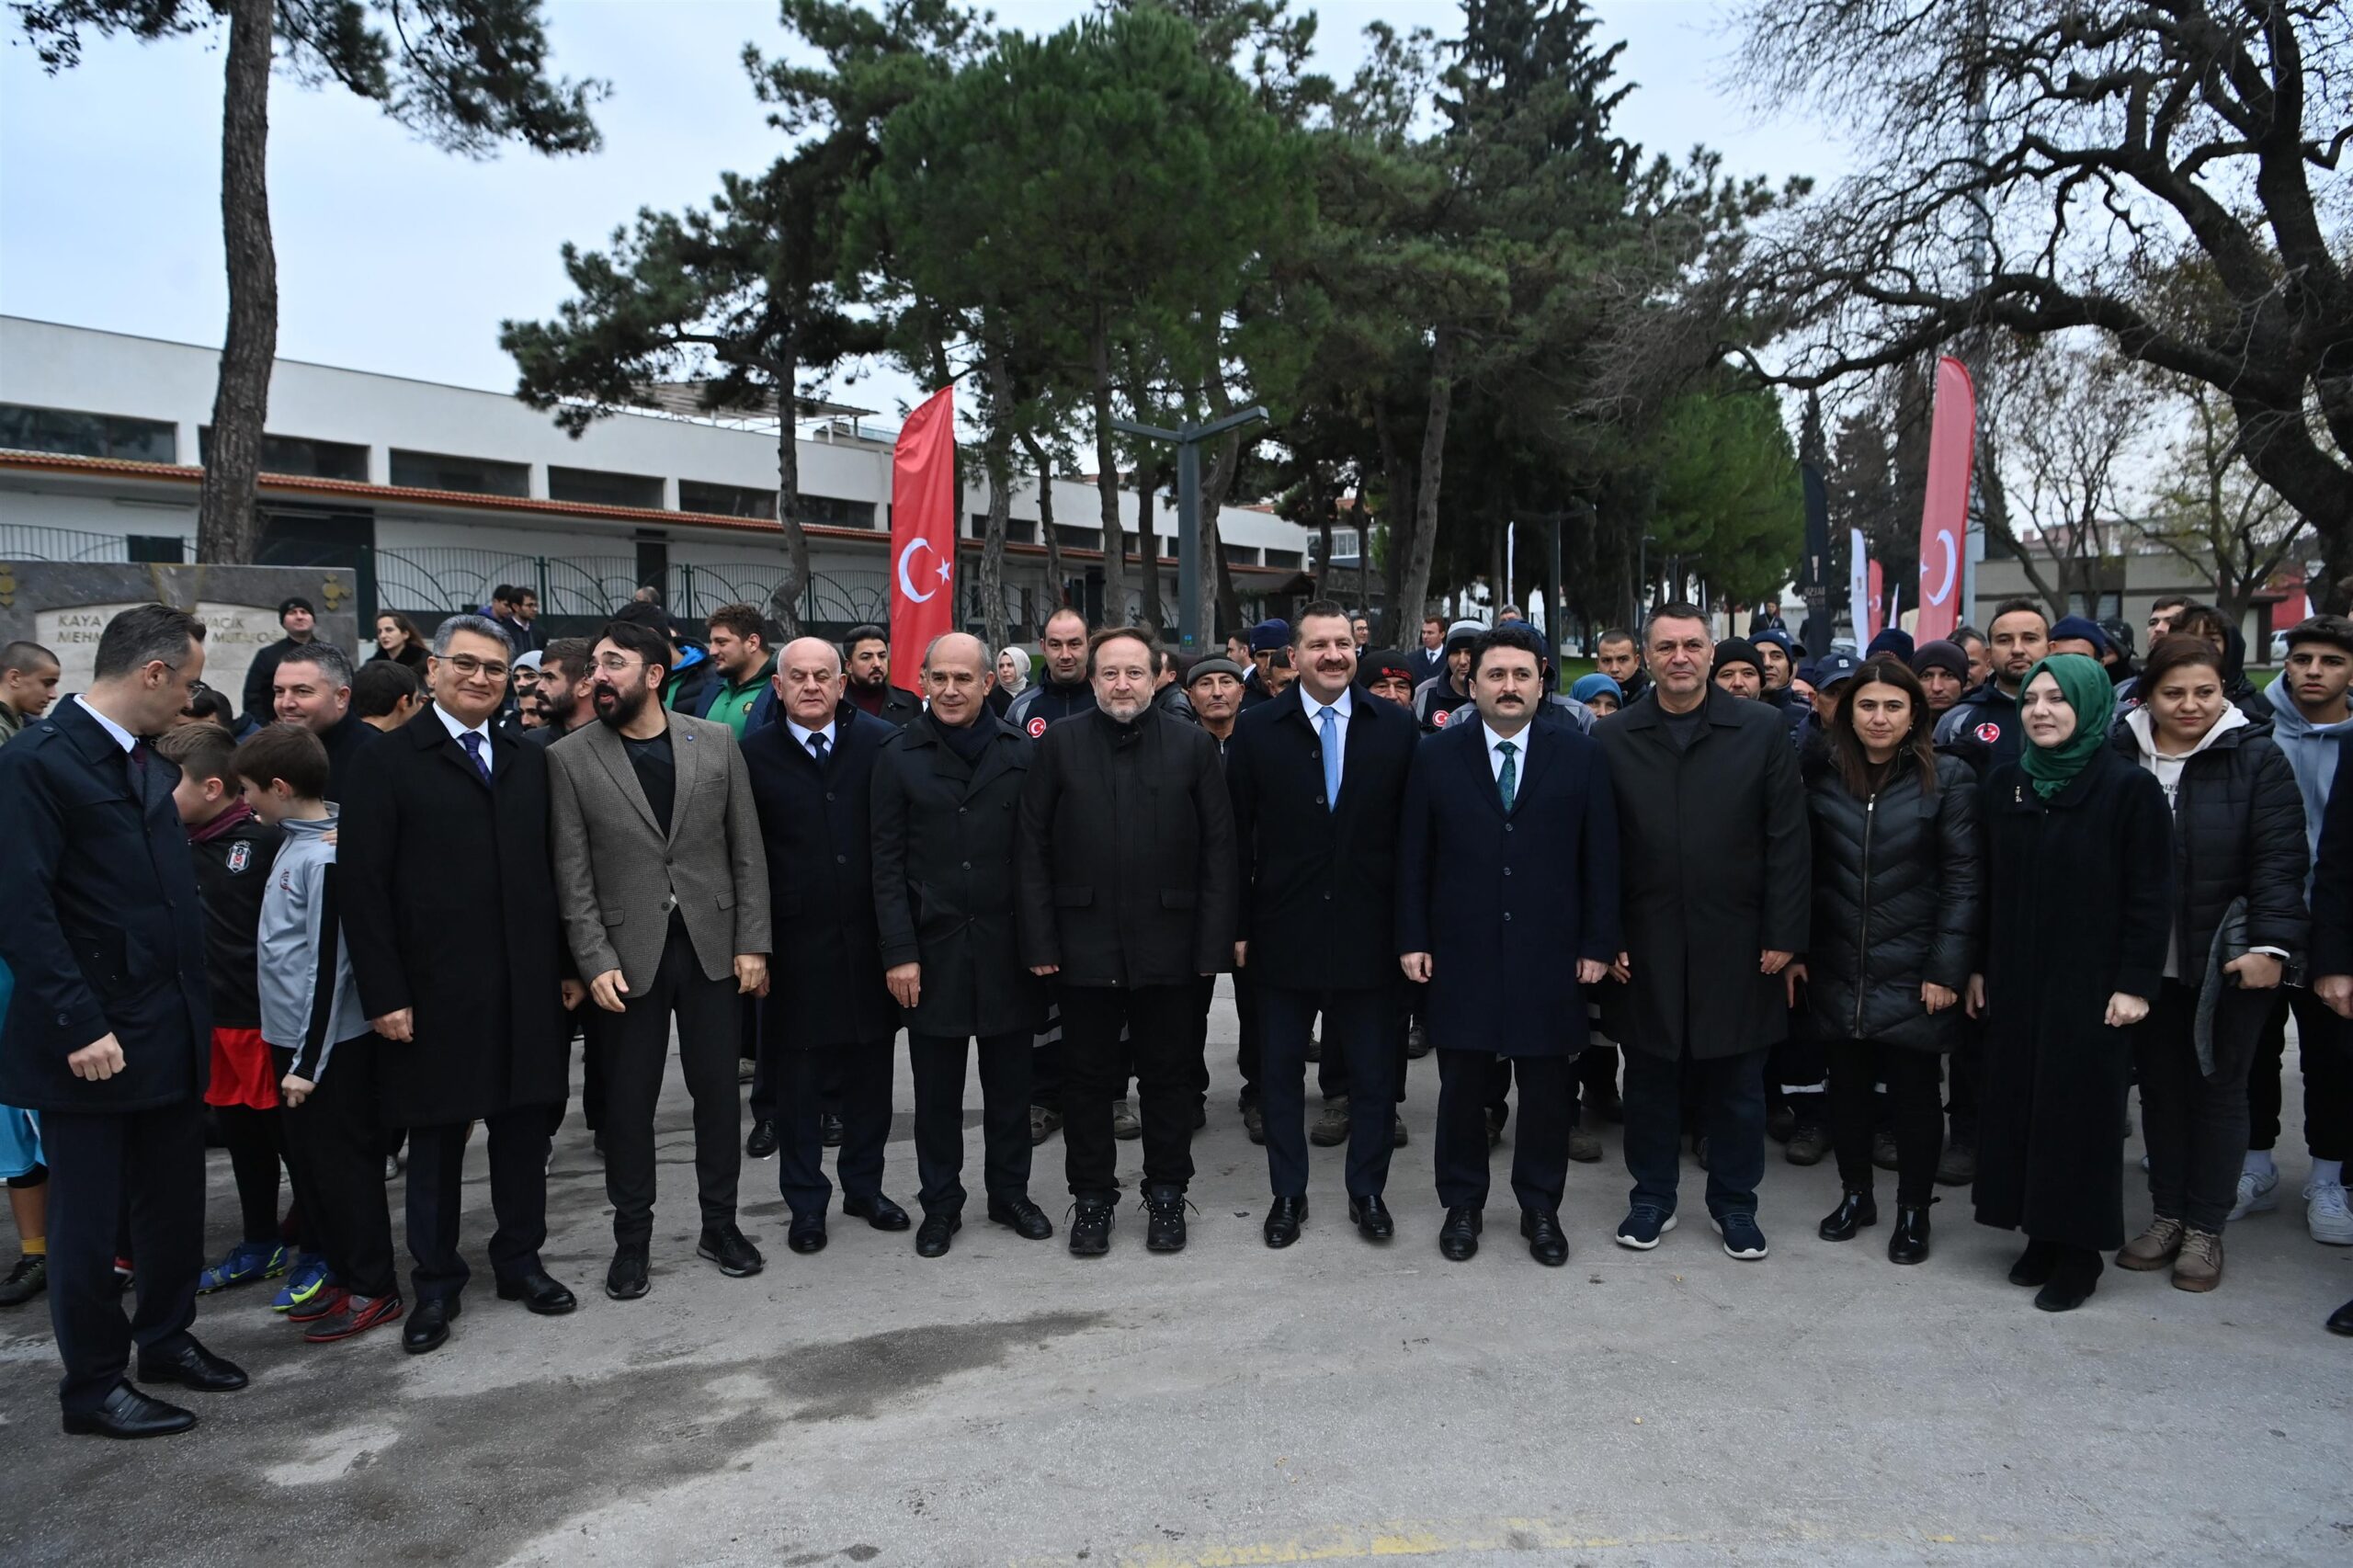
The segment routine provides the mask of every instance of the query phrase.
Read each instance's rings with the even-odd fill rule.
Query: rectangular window
[[[1008,542],[1037,543],[1036,521],[1008,517],[1006,524],[1005,538]],[[987,515],[974,514],[968,517],[969,538],[984,540],[987,533]]]
[[[186,542],[180,536],[151,536],[131,535],[126,540],[130,562],[135,563],[184,563],[186,560]]]
[[[550,500],[579,504],[654,510],[662,510],[664,483],[660,477],[551,466],[548,470],[548,488]]]
[[[776,520],[776,491],[683,480],[679,483],[679,509],[683,512],[743,518]]]
[[[870,503],[801,494],[796,497],[803,526],[820,526],[870,530],[875,528],[875,506]]]
[[[1066,549],[1100,549],[1102,544],[1100,530],[1056,524],[1055,537],[1059,545]]]
[[[1297,569],[1304,564],[1303,551],[1268,549],[1264,551],[1264,562],[1267,566]]]
[[[1229,564],[1253,566],[1259,563],[1259,552],[1257,548],[1233,544],[1222,544],[1221,549],[1224,559]]]
[[[266,473],[295,477],[312,477],[367,483],[369,449],[365,445],[325,441],[265,433],[262,439],[261,470]],[[210,465],[212,430],[209,425],[199,427],[199,462]]]
[[[529,494],[529,465],[474,458],[392,449],[389,453],[390,483],[396,487],[528,498]]]
[[[169,423],[109,415],[75,412],[0,403],[0,448],[102,459],[169,464],[177,462],[176,426]]]

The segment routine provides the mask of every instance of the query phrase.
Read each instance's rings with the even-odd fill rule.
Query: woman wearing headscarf
[[[996,683],[987,699],[987,705],[994,717],[1004,718],[1016,696],[1028,687],[1031,665],[1030,656],[1026,650],[1017,645],[1009,645],[999,652],[996,662]]]
[[[2114,688],[2096,659],[2063,653],[2038,662],[2021,690],[2022,754],[1988,773],[1982,805],[1985,964],[1969,982],[1969,1012],[1984,1018],[1975,1207],[1980,1223],[2025,1232],[2029,1242],[2009,1273],[2012,1283],[2040,1288],[2034,1304],[2051,1312],[2075,1309],[2094,1292],[2105,1252],[2122,1245],[2122,1119],[2131,1062],[2131,1027],[2145,1017],[2161,984],[2173,909],[2173,836],[2163,788],[2109,745]]]
[[[1618,711],[1622,705],[1622,690],[1613,677],[1597,672],[1579,677],[1571,687],[1569,695],[1588,709],[1597,720]]]
[[[2308,924],[2303,894],[2308,862],[2301,792],[2287,759],[2270,737],[2270,724],[2251,720],[2228,699],[2224,653],[2199,636],[2176,634],[2159,641],[2140,680],[2141,705],[2117,728],[2113,746],[2161,785],[2172,810],[2175,876],[2164,977],[2148,1018],[2132,1032],[2154,1219],[2117,1257],[2119,1267],[2150,1272],[2171,1264],[2175,1287],[2202,1292],[2220,1284],[2223,1264],[2222,1233],[2232,1206],[2249,1129],[2248,1069],[2288,959],[2303,947]]]

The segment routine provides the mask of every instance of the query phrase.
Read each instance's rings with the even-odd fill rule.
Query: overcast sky
[[[280,284],[280,357],[481,388],[511,391],[514,369],[494,341],[501,319],[551,315],[568,292],[557,253],[566,238],[596,245],[642,207],[671,208],[705,201],[721,169],[754,170],[779,151],[735,58],[745,40],[775,51],[785,39],[768,0],[551,0],[548,8],[557,67],[610,82],[613,95],[598,112],[606,150],[591,158],[549,161],[516,152],[476,164],[426,147],[345,90],[310,91],[282,77],[273,83],[270,184]],[[0,312],[188,342],[218,344],[226,310],[219,225],[218,141],[222,57],[218,40],[88,43],[79,70],[47,78],[6,12],[11,47],[0,51]],[[1834,176],[1842,165],[1835,137],[1796,119],[1758,119],[1723,89],[1723,6],[1713,0],[1616,0],[1600,6],[1604,38],[1627,40],[1622,74],[1638,85],[1618,120],[1622,135],[1678,158],[1696,142],[1720,149],[1735,174]],[[1360,29],[1372,17],[1450,33],[1458,13],[1452,0],[1324,0],[1318,64],[1344,82],[1361,54]],[[1091,8],[1084,0],[1014,0],[996,8],[1001,24],[1046,31]],[[894,415],[914,384],[885,366],[832,394]]]

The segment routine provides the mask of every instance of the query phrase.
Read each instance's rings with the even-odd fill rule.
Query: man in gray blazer
[[[605,1289],[617,1301],[645,1295],[655,1180],[654,1119],[675,1015],[682,1073],[692,1097],[701,1230],[697,1252],[732,1278],[759,1273],[764,1259],[735,1223],[739,1171],[736,996],[764,992],[772,935],[767,866],[747,772],[729,726],[667,711],[658,698],[672,653],[661,634],[633,623],[612,622],[597,639],[588,681],[597,723],[586,725],[548,749],[559,903],[571,949],[596,1006],[615,1016],[603,1037],[605,1164],[617,1245]]]

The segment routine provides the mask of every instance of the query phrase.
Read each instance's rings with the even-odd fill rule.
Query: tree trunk
[[[1048,585],[1044,612],[1037,629],[1041,635],[1044,618],[1068,603],[1064,568],[1055,529],[1051,456],[1041,441],[1025,428],[1018,437],[1033,466],[1039,488],[1040,537],[1044,548]]]
[[[1158,466],[1140,456],[1137,472],[1140,600],[1140,620],[1159,639],[1165,637],[1159,587],[1156,528],[1156,505],[1162,476]]]
[[[278,294],[267,175],[268,93],[274,35],[274,0],[226,0],[230,24],[225,72],[222,143],[222,201],[229,311],[211,418],[211,436],[199,493],[197,559],[202,562],[250,562],[255,557],[260,529],[255,506],[277,335]]]
[[[1124,531],[1120,514],[1120,495],[1114,433],[1111,428],[1112,392],[1108,326],[1097,317],[1093,349],[1093,403],[1104,565],[1104,626],[1129,626]]]
[[[2325,571],[2306,588],[2315,613],[2353,614],[2353,475],[2324,451],[2301,424],[2277,415],[2251,399],[2232,400],[2247,467],[2288,501],[2312,528],[2320,544]]]
[[[988,502],[979,574],[983,622],[988,654],[984,668],[995,671],[995,653],[1008,643],[1003,576],[1012,477],[1010,425],[1014,416],[1012,380],[1006,368],[1003,348],[994,347],[984,354],[983,371],[989,387],[992,418],[983,444],[983,468],[988,486]]]
[[[1427,414],[1418,467],[1418,492],[1415,499],[1414,533],[1401,586],[1400,603],[1418,605],[1427,595],[1434,553],[1447,423],[1450,410],[1451,382],[1455,349],[1451,330],[1441,325],[1436,333],[1429,372]]]
[[[1414,530],[1408,499],[1414,489],[1410,474],[1404,469],[1386,420],[1377,421],[1378,442],[1384,488],[1385,559],[1382,564],[1383,585],[1395,617],[1420,616],[1422,603],[1409,604],[1403,597],[1405,559]],[[1418,620],[1398,619],[1399,630],[1410,624],[1418,631]]]
[[[797,381],[797,335],[788,331],[779,341],[778,357],[768,369],[779,399],[779,415],[776,512],[785,548],[785,572],[772,594],[768,608],[786,640],[803,635],[801,610],[808,598],[811,567],[807,539],[801,524],[798,488],[798,459],[795,395]]]
[[[1401,646],[1392,634],[1395,629],[1390,625],[1394,612],[1385,610],[1376,616],[1374,608],[1370,564],[1370,538],[1363,485],[1359,477],[1350,506],[1350,521],[1358,535],[1358,566],[1355,574],[1356,608],[1367,617],[1373,626],[1377,647],[1395,648]]]
[[[1238,471],[1242,434],[1237,429],[1220,437],[1210,456],[1200,484],[1199,529],[1201,603],[1215,607],[1215,626],[1204,639],[1204,648],[1222,652],[1222,643],[1216,631],[1230,633],[1245,631],[1231,562],[1225,557],[1219,518]],[[1233,411],[1232,400],[1221,376],[1211,375],[1207,384],[1207,400],[1212,418],[1222,418]]]

